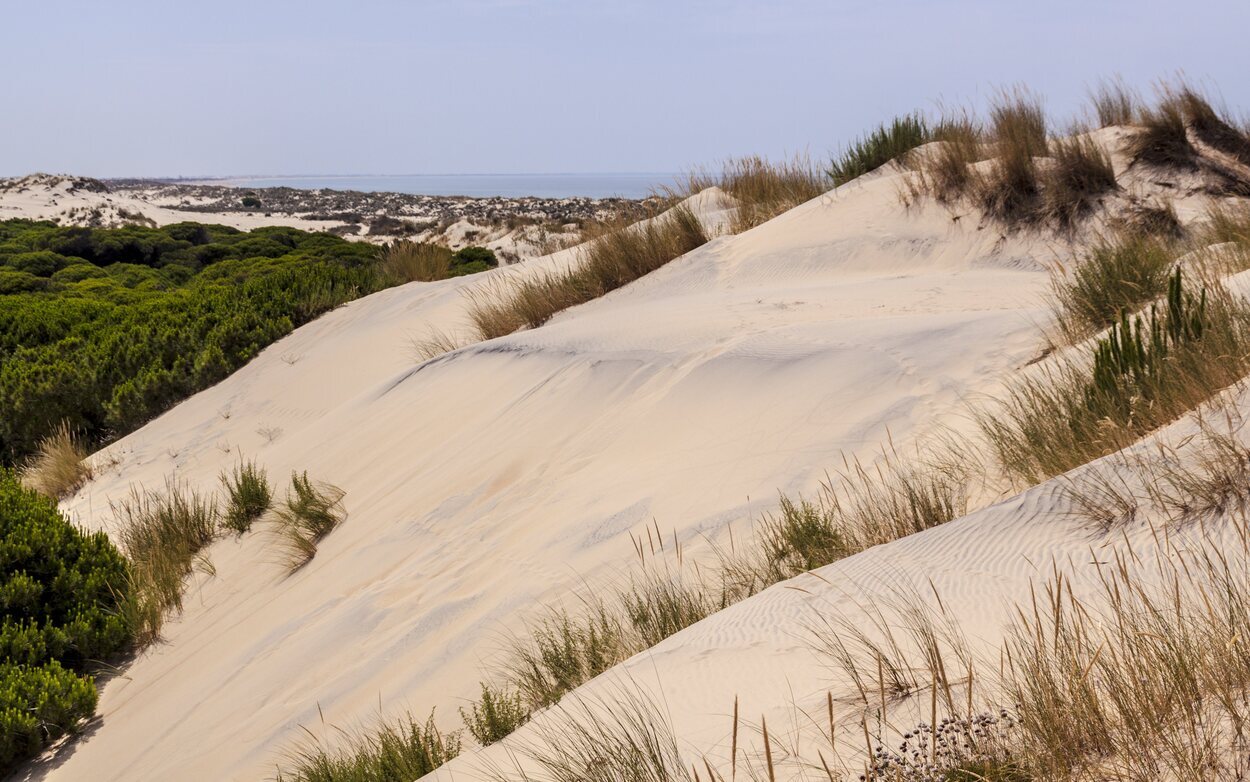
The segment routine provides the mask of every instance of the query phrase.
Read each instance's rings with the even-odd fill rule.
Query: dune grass
[[[382,248],[379,254],[378,272],[393,284],[399,284],[416,281],[432,282],[448,278],[451,274],[452,251],[448,248],[433,244],[406,240],[397,240]]]
[[[304,473],[293,472],[285,501],[274,509],[274,519],[277,529],[278,540],[284,552],[285,562],[289,571],[294,572],[308,563],[316,555],[318,543],[344,520],[345,513],[341,503],[345,493],[337,487],[322,483],[315,483]]]
[[[1035,158],[1046,155],[1048,151],[1046,116],[1040,99],[1022,88],[1002,92],[991,101],[989,113],[993,156],[987,171],[979,172],[973,181],[972,194],[977,204],[986,215],[1009,225],[1031,222],[1038,216],[1042,184]]]
[[[1125,148],[1132,161],[1156,167],[1183,170],[1197,170],[1197,151],[1189,140],[1183,103],[1173,90],[1164,88],[1156,105],[1141,106],[1136,121],[1137,128],[1127,140]]]
[[[182,609],[183,582],[192,571],[198,555],[214,538],[217,527],[218,513],[215,499],[203,495],[171,480],[166,482],[164,492],[133,489],[127,497],[111,505],[116,521],[115,537],[129,563],[130,589],[121,610],[134,630],[137,643],[142,646],[157,640],[166,614]]]
[[[1103,81],[1089,93],[1090,104],[1098,127],[1128,126],[1134,123],[1139,109],[1140,97],[1119,78]]]
[[[932,140],[931,130],[925,117],[919,112],[894,118],[889,124],[882,124],[853,142],[837,157],[833,160],[827,173],[835,186],[839,186],[875,170],[893,160],[905,161],[911,151]]]
[[[23,485],[54,499],[59,499],[74,492],[92,477],[92,469],[87,462],[88,452],[82,440],[66,422],[62,422],[46,437],[39,441],[34,454],[27,462],[21,472],[20,479]]]
[[[470,320],[478,338],[487,340],[512,333],[522,328],[538,328],[560,311],[592,300],[634,281],[707,242],[708,237],[697,216],[686,206],[678,205],[662,215],[631,225],[614,222],[582,248],[576,261],[567,270],[550,272],[527,279],[500,277],[491,285],[481,287],[472,294],[469,311]]]
[[[1072,228],[1083,218],[1091,214],[1104,195],[1119,189],[1112,161],[1108,153],[1088,135],[1079,134],[1050,141],[1051,164],[1041,172],[1042,206],[1043,217],[1062,228]]]
[[[265,470],[256,466],[255,461],[240,461],[230,472],[222,472],[219,478],[226,495],[226,505],[221,520],[224,527],[240,535],[248,531],[251,527],[272,505],[272,491]]]
[[[460,709],[462,721],[469,732],[480,745],[489,746],[505,737],[529,720],[530,712],[526,707],[519,692],[503,688],[496,688],[482,683],[480,698],[467,709]]]
[[[382,722],[373,728],[349,736],[349,747],[337,751],[311,736],[305,744],[287,753],[276,776],[277,782],[403,782],[419,779],[457,756],[462,748],[458,733],[443,733],[436,727],[433,712],[423,724],[409,713],[395,722]]]
[[[1165,294],[1173,269],[1177,250],[1174,243],[1156,237],[1133,232],[1121,232],[1099,238],[1077,259],[1070,270],[1058,268],[1051,277],[1051,300],[1055,323],[1062,341],[1073,343],[1084,339],[1114,323],[1123,311],[1134,311]]]
[[[693,195],[708,187],[717,186],[733,197],[736,209],[730,222],[730,233],[737,234],[761,224],[792,208],[808,201],[826,192],[827,184],[823,176],[813,165],[807,155],[797,155],[781,161],[771,161],[760,156],[749,156],[731,159],[725,162],[718,173],[696,172],[689,177],[686,188],[687,195]]]
[[[1215,108],[1206,97],[1190,86],[1182,86],[1177,92],[1176,99],[1179,103],[1182,111],[1195,135],[1200,141],[1229,156],[1242,165],[1250,166],[1250,135],[1244,129],[1240,128],[1223,112]]]
[[[1186,286],[1178,269],[1170,279],[1167,301],[1141,316],[1123,315],[1107,335],[1097,340],[1085,358],[1063,358],[1031,377],[1011,382],[1003,398],[978,413],[981,429],[1004,470],[1020,483],[1031,485],[1119,449],[1190,410],[1241,379],[1250,369],[1250,314],[1245,303],[1213,280]]]

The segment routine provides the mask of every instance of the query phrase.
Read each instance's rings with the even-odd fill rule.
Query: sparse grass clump
[[[930,141],[932,137],[928,123],[922,114],[914,113],[893,119],[889,124],[883,124],[852,143],[839,157],[832,161],[828,174],[835,186],[839,186],[877,169],[893,160],[904,160],[912,150]]]
[[[86,462],[88,453],[81,439],[70,427],[67,422],[62,422],[46,437],[40,440],[35,453],[28,461],[21,475],[23,484],[54,499],[60,499],[76,490],[92,477],[92,470]]]
[[[505,737],[529,720],[530,712],[525,706],[520,693],[506,688],[498,688],[482,683],[480,699],[467,710],[460,709],[461,716],[467,730],[482,746],[489,746]]]
[[[527,638],[514,640],[506,664],[508,678],[533,710],[557,703],[562,696],[631,655],[636,650],[627,635],[627,625],[619,614],[600,601],[589,603],[581,613],[575,614],[563,609],[550,609],[545,616],[529,626]]]
[[[934,129],[932,135],[934,143],[919,160],[914,161],[913,172],[909,175],[906,188],[908,203],[929,194],[940,203],[950,204],[964,197],[970,190],[974,177],[973,165],[984,158],[983,130],[973,118],[965,114],[944,118]]]
[[[564,309],[590,301],[634,281],[707,242],[708,237],[697,216],[687,207],[680,205],[653,219],[632,225],[614,224],[585,246],[575,264],[565,272],[552,272],[528,280],[502,279],[494,285],[482,288],[471,303],[470,318],[479,338],[486,340],[509,334],[523,327],[536,328]]]
[[[1059,270],[1052,276],[1051,285],[1056,324],[1063,338],[1071,343],[1077,341],[1113,324],[1123,311],[1133,311],[1163,295],[1167,288],[1174,264],[1174,249],[1171,243],[1154,237],[1132,233],[1121,233],[1095,242],[1075,264],[1071,271]]]
[[[115,536],[129,561],[130,586],[122,610],[134,630],[138,643],[142,645],[157,640],[166,612],[182,609],[183,580],[191,573],[198,554],[214,539],[218,516],[216,501],[171,480],[166,482],[164,492],[133,490],[127,497],[111,506],[116,518]]]
[[[433,713],[423,724],[409,714],[393,723],[382,723],[372,730],[351,736],[350,747],[336,752],[315,740],[290,752],[276,778],[277,782],[395,782],[419,779],[460,754],[461,744],[458,733],[443,733],[435,726]]]
[[[248,531],[254,522],[260,518],[272,505],[272,491],[265,470],[256,466],[253,461],[241,462],[229,473],[223,472],[219,477],[227,496],[227,506],[223,515],[222,522],[225,527],[240,535]]]
[[[1122,80],[1118,79],[1102,82],[1090,94],[1090,102],[1099,128],[1132,125],[1136,117],[1140,100],[1137,94],[1126,86]]]
[[[1186,86],[1181,88],[1176,98],[1179,102],[1190,127],[1199,140],[1215,149],[1228,155],[1242,165],[1250,166],[1250,134],[1239,128],[1218,110],[1214,108],[1206,98],[1194,89]]]
[[[274,515],[280,541],[285,549],[288,568],[293,572],[308,563],[316,554],[318,543],[336,527],[345,518],[341,502],[345,493],[337,487],[327,484],[315,483],[308,478],[307,473],[293,473],[285,501],[275,509]]]
[[[1126,150],[1133,161],[1157,167],[1184,170],[1197,170],[1197,152],[1188,138],[1185,115],[1182,102],[1175,94],[1165,90],[1156,106],[1145,106],[1139,111],[1136,123],[1138,127],[1126,142]]]

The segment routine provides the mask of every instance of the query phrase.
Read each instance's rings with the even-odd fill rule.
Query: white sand
[[[776,492],[810,491],[845,454],[871,459],[888,437],[901,447],[944,423],[965,428],[966,396],[991,388],[1038,353],[1045,265],[1067,253],[1058,243],[1001,236],[931,205],[904,212],[896,199],[897,175],[868,177],[737,237],[722,237],[623,290],[560,315],[545,326],[416,364],[407,343],[429,329],[462,330],[465,292],[501,274],[533,274],[569,261],[571,251],[487,275],[391,289],[345,306],[275,344],[245,368],[112,446],[101,457],[121,459],[64,506],[90,528],[109,528],[109,503],[135,485],[159,487],[169,474],[207,490],[240,455],[256,459],[281,481],[293,468],[344,487],[349,517],[306,568],[286,577],[263,531],[214,544],[209,553],[217,573],[195,576],[184,615],[167,626],[167,642],[148,651],[102,689],[100,724],[36,776],[59,780],[254,780],[272,773],[281,752],[324,719],[340,727],[409,707],[421,716],[435,706],[445,727],[458,727],[456,708],[475,695],[485,660],[540,607],[627,572],[634,557],[629,535],[654,522],[697,557],[704,540],[775,505]],[[1089,556],[1089,537],[1059,515],[1052,485],[935,530],[841,561],[793,584],[782,584],[682,632],[623,667],[634,680],[660,688],[679,734],[702,754],[725,740],[735,694],[748,714],[792,723],[791,700],[806,706],[846,688],[800,637],[814,602],[837,614],[903,585],[926,589],[928,580],[992,641],[1002,605],[1054,560],[1072,569]],[[466,753],[439,778],[480,779],[479,758]],[[591,696],[613,686],[614,672],[582,689]],[[718,200],[710,193],[695,205],[711,220]]]

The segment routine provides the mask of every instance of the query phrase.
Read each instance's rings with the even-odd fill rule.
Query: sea
[[[674,185],[680,175],[673,173],[651,173],[496,174],[345,175],[299,176],[248,176],[202,180],[202,183],[256,188],[273,187],[346,190],[366,192],[392,192],[425,195],[488,197],[492,196],[557,198],[580,197],[602,198],[617,197],[636,199],[646,197],[659,188]]]

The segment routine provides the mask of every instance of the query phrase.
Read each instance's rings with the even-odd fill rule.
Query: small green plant
[[[888,124],[882,124],[854,142],[837,158],[833,161],[827,173],[836,187],[877,169],[892,160],[902,160],[914,149],[932,140],[929,126],[925,118],[919,112],[895,118]]]
[[[345,493],[339,488],[326,484],[314,484],[305,473],[293,472],[286,499],[274,512],[279,538],[286,550],[288,568],[292,571],[299,569],[315,556],[319,542],[335,528],[345,518],[341,502]]]
[[[227,504],[221,523],[228,529],[240,535],[248,531],[254,522],[260,518],[272,505],[272,491],[265,470],[257,467],[253,461],[240,461],[230,473],[221,472],[220,479],[227,496]]]
[[[480,699],[471,705],[470,710],[460,709],[461,716],[468,731],[484,747],[496,742],[510,734],[529,719],[529,713],[523,704],[521,694],[506,688],[497,688],[482,682]]]
[[[336,751],[315,740],[290,752],[276,777],[276,782],[405,782],[423,777],[457,756],[462,749],[458,732],[443,733],[436,727],[432,713],[423,724],[409,714],[393,723],[383,723],[369,731],[350,736],[350,747]]]
[[[1123,311],[1134,311],[1142,306],[1163,296],[1168,287],[1174,264],[1174,248],[1168,240],[1135,232],[1123,232],[1097,241],[1077,261],[1069,273],[1058,269],[1051,279],[1051,294],[1054,307],[1056,324],[1064,340],[1073,343],[1113,324]]]
[[[498,260],[494,252],[488,248],[477,246],[469,246],[456,251],[450,258],[449,274],[454,277],[467,275],[489,270],[498,266]]]

